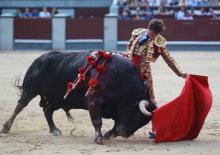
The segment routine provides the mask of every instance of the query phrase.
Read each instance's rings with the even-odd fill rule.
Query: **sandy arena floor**
[[[151,128],[151,123],[136,132],[135,135],[128,139],[118,138],[111,140],[109,144],[104,146],[100,146],[94,143],[94,129],[90,121],[89,115],[87,111],[79,110],[70,110],[75,119],[72,123],[67,121],[65,114],[61,109],[54,113],[54,119],[57,126],[63,131],[63,136],[57,137],[50,135],[46,121],[42,109],[38,106],[39,97],[32,100],[29,104],[18,116],[15,121],[10,133],[7,135],[0,135],[0,154],[23,154],[27,155],[34,154],[38,155],[43,154],[51,155],[58,154],[71,154],[75,155],[80,154],[99,155],[106,154],[113,155],[117,154],[124,155],[148,155],[156,154],[154,155],[172,154],[177,155],[181,154],[204,155],[220,155],[220,52],[172,52],[172,56],[175,58],[182,70],[189,73],[207,75],[209,76],[210,87],[212,91],[214,100],[211,111],[208,116],[201,132],[198,138],[192,141],[186,141],[167,143],[162,143],[156,144],[143,134]],[[11,115],[16,105],[18,98],[16,89],[13,86],[13,82],[19,74],[23,77],[27,69],[34,59],[41,55],[43,52],[0,52],[0,125],[2,125]],[[159,104],[161,105],[175,98],[180,92],[184,84],[184,80],[177,77],[165,63],[161,57],[152,67],[155,90]],[[110,120],[104,120],[103,131],[104,132],[111,128],[114,123]]]

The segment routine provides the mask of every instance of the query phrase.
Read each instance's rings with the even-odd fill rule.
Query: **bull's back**
[[[86,64],[86,56],[90,54],[90,52],[73,52],[69,53],[55,52],[49,52],[51,53],[44,54],[35,60],[29,68],[25,76],[23,84],[25,88],[34,90],[40,95],[46,96],[51,99],[55,102],[65,102],[72,106],[74,104],[75,107],[82,108],[88,107],[86,105],[84,96],[87,89],[87,85],[81,85],[65,100],[62,99],[66,92],[68,82],[75,80],[78,74],[78,69]],[[130,104],[126,101],[130,100],[135,99],[137,95],[143,94],[144,89],[143,82],[140,78],[139,73],[130,60],[116,54],[116,55],[113,54],[112,58],[106,65],[106,72],[101,74],[98,79],[99,85],[103,88],[100,94],[105,100],[105,104],[104,109],[106,109],[106,113],[110,112],[110,111],[115,109],[115,106],[126,104]],[[93,68],[88,75],[88,79],[92,78],[96,72]]]
[[[42,55],[36,59],[34,61],[31,65],[26,73],[23,83],[23,87],[27,89],[34,89],[34,91],[36,91],[40,94],[46,94],[51,93],[52,96],[54,92],[56,95],[57,93],[58,95],[60,91],[65,91],[67,82],[73,79],[77,74],[79,66],[81,66],[86,62],[83,59],[88,53],[77,52],[71,53],[54,52],[50,52]]]

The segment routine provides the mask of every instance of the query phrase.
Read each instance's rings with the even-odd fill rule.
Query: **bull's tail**
[[[73,122],[74,119],[69,111],[70,110],[65,110],[68,121]]]
[[[18,78],[17,76],[14,82],[14,86],[18,91],[18,95],[21,96],[23,92],[23,85],[20,85],[21,76],[19,74]]]

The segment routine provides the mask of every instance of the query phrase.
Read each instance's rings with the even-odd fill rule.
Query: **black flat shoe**
[[[156,135],[154,133],[150,132],[149,133],[149,137],[150,139],[154,139]]]

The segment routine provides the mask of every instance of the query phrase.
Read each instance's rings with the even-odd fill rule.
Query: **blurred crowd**
[[[141,6],[145,6],[147,3],[150,6],[194,6],[192,7],[199,6],[220,6],[220,1],[218,0],[118,0],[119,5],[130,5],[128,6],[134,7],[138,5]]]
[[[213,6],[218,7],[220,7],[220,0],[119,0],[119,5],[122,9],[120,10],[120,14],[119,18],[122,19],[146,20],[149,20],[155,18],[155,15],[168,16],[172,16],[179,20],[193,20],[195,15],[196,16],[208,16],[212,19],[220,19],[220,10],[215,10],[212,8]],[[152,7],[156,8],[157,9],[152,9]]]
[[[29,9],[31,8],[26,8],[22,10],[23,9],[17,9],[16,16],[20,18],[50,18],[56,14],[58,13],[58,12],[56,8],[52,8],[49,12],[48,9],[45,7],[41,9],[33,8]]]

